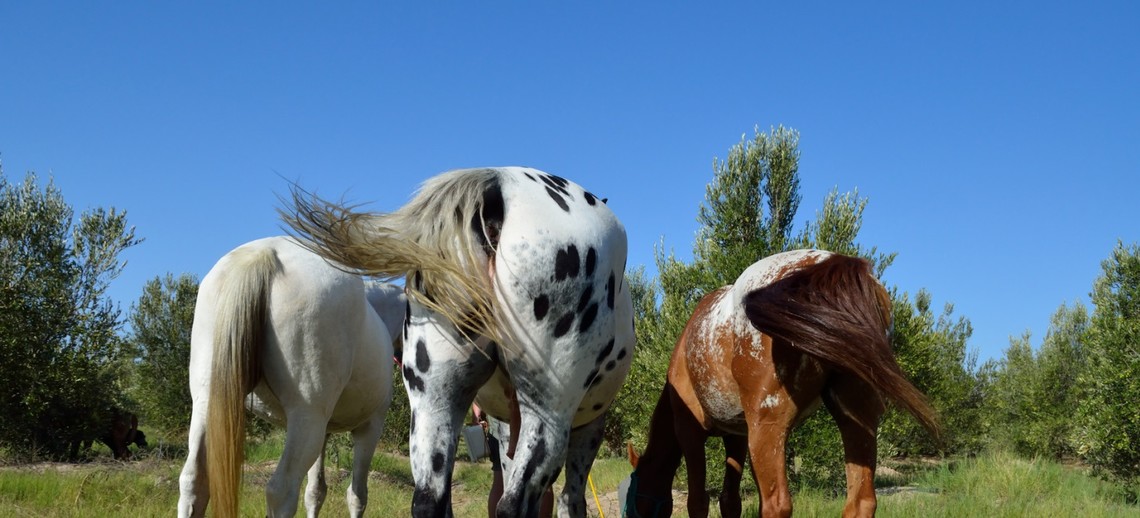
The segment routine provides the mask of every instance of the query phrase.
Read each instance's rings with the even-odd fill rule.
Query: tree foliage
[[[1091,299],[1095,307],[1086,337],[1083,353],[1088,363],[1080,382],[1086,388],[1077,410],[1077,420],[1080,427],[1076,440],[1077,451],[1098,470],[1130,482],[1135,488],[1140,482],[1140,402],[1140,246],[1118,243],[1110,257],[1102,263],[1102,274],[1094,283]]]
[[[120,310],[104,295],[109,282],[120,273],[124,264],[118,257],[126,249],[138,243],[123,211],[99,208],[84,211],[78,218],[51,181],[40,189],[35,173],[28,173],[21,184],[11,184],[0,169],[0,379],[4,380],[0,401],[0,442],[13,456],[61,458],[69,454],[69,444],[91,437],[115,407],[128,404],[118,383],[124,368],[123,342],[118,335]]]
[[[129,340],[137,360],[136,375],[133,393],[149,423],[169,431],[183,431],[188,429],[192,403],[189,388],[188,369],[190,354],[190,340],[198,288],[198,278],[188,273],[176,278],[169,273],[162,277],[156,277],[146,284],[137,302],[132,305],[129,317],[132,330]]]
[[[943,428],[942,442],[937,442],[908,415],[895,410],[889,412],[880,428],[881,450],[889,455],[925,455],[976,450],[981,447],[979,415],[984,397],[978,387],[975,367],[976,356],[968,351],[966,345],[972,331],[969,321],[963,317],[953,317],[953,304],[946,304],[936,317],[932,307],[932,294],[921,288],[912,301],[907,293],[892,292],[892,343],[897,361],[912,383],[928,397],[932,406],[939,414]]]
[[[1029,333],[1012,340],[1002,359],[993,368],[992,379],[988,385],[987,420],[989,436],[994,443],[1024,456],[1046,456],[1059,458],[1073,454],[1074,423],[1071,412],[1081,401],[1079,379],[1085,365],[1083,340],[1089,324],[1088,311],[1078,302],[1071,307],[1062,305],[1052,316],[1051,325],[1039,349],[1034,351]]]

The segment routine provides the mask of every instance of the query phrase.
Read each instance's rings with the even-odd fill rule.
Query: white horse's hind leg
[[[178,505],[178,518],[198,518],[204,516],[209,496],[209,491],[206,468],[205,441],[205,405],[195,404],[191,419],[188,443],[188,456],[181,473],[179,482],[180,494]]]
[[[292,517],[296,513],[302,479],[307,469],[312,466],[323,452],[327,419],[317,413],[300,411],[288,413],[285,446],[279,463],[266,488],[267,511],[270,517]]]
[[[325,440],[317,459],[310,468],[307,475],[307,483],[305,495],[305,506],[308,518],[315,518],[318,516],[327,494],[327,484],[325,476],[324,466],[328,439],[328,435],[326,435]]]
[[[383,430],[387,410],[386,408],[376,414],[364,424],[352,431],[353,442],[352,479],[347,490],[346,499],[351,518],[358,518],[362,516],[366,507],[368,498],[368,478],[372,459]]]

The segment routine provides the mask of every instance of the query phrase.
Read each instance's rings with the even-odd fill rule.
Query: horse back
[[[677,342],[669,367],[668,380],[676,392],[676,396],[707,432],[744,433],[744,414],[739,395],[739,383],[733,372],[733,365],[740,352],[754,349],[752,341],[760,338],[758,332],[740,335],[732,307],[731,286],[726,286],[707,294],[698,304]]]

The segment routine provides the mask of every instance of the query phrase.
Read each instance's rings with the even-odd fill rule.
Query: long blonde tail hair
[[[206,456],[210,495],[217,518],[237,517],[242,467],[244,460],[245,414],[244,399],[262,378],[261,352],[264,348],[266,317],[270,284],[281,267],[275,252],[269,249],[237,249],[229,255],[230,266],[218,283],[219,291],[215,311],[214,345],[207,417]]]
[[[441,174],[426,181],[411,201],[396,211],[389,213],[354,212],[354,208],[322,199],[295,186],[291,190],[293,207],[279,210],[281,217],[297,237],[319,255],[364,274],[388,280],[405,276],[408,294],[420,304],[436,312],[470,335],[487,337],[506,347],[512,343],[505,321],[497,312],[489,271],[485,265],[495,251],[485,241],[477,241],[474,231],[483,232],[483,204],[485,192],[498,186],[499,173],[492,169],[467,169]]]

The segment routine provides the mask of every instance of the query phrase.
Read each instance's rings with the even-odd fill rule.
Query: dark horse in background
[[[141,448],[148,447],[145,433],[138,429],[138,418],[135,414],[119,409],[113,409],[104,417],[98,418],[99,424],[84,437],[71,443],[70,457],[76,460],[79,456],[81,446],[83,451],[89,451],[92,444],[96,438],[111,449],[115,459],[120,460],[127,460],[132,456],[129,446],[133,444]]]
[[[148,446],[144,432],[138,429],[138,418],[135,414],[126,412],[116,412],[112,417],[109,429],[105,430],[99,439],[111,449],[116,459],[121,460],[127,460],[132,456],[128,446],[132,444],[137,445],[140,449]]]
[[[677,343],[668,372],[667,380],[653,415],[645,453],[636,462],[624,503],[626,516],[668,516],[672,511],[671,485],[683,454],[688,471],[688,516],[705,517],[708,513],[704,444],[709,436],[723,436],[726,452],[725,486],[720,499],[721,516],[738,517],[741,511],[739,488],[746,451],[751,457],[753,473],[761,498],[761,516],[789,516],[793,508],[786,479],[785,448],[788,433],[823,404],[835,419],[843,440],[848,492],[843,516],[872,516],[877,506],[873,482],[877,451],[876,432],[885,408],[884,395],[913,415],[934,437],[938,435],[937,419],[922,394],[904,376],[894,358],[889,339],[891,316],[889,295],[874,276],[869,261],[816,250],[796,250],[771,256],[750,266],[735,283],[708,294],[700,302]]]

